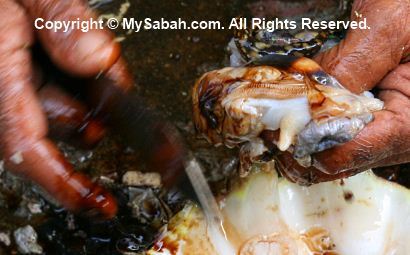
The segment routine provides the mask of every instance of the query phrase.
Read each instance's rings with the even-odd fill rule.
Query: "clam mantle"
[[[277,149],[281,151],[290,151],[295,159],[304,167],[308,167],[312,165],[311,155],[350,141],[374,118],[373,113],[383,109],[384,103],[367,92],[357,95],[344,88],[335,78],[325,73],[317,63],[307,58],[292,58],[285,56],[272,56],[265,65],[242,67],[229,67],[209,72],[203,75],[195,84],[192,95],[193,113],[193,118],[197,131],[201,134],[211,143],[217,146],[223,144],[229,147],[240,146],[241,172],[246,174],[253,162],[266,162],[275,157]]]
[[[317,184],[310,187],[301,187],[277,176],[275,171],[260,171],[251,173],[247,178],[240,180],[227,197],[219,201],[225,220],[225,226],[229,242],[236,252],[241,255],[280,254],[315,255],[320,254],[363,255],[375,255],[410,254],[410,236],[407,232],[410,228],[410,193],[408,189],[375,176],[370,170],[345,180]],[[222,254],[215,250],[208,238],[206,224],[203,214],[197,206],[190,204],[174,217],[152,249],[147,253],[153,255],[202,254],[207,255]]]

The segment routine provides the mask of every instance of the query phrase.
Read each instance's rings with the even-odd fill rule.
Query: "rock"
[[[2,175],[2,173],[3,173],[5,169],[4,168],[4,161],[2,160],[0,160],[0,175]]]
[[[127,185],[128,186],[150,186],[154,188],[157,188],[161,186],[161,176],[157,173],[143,173],[136,171],[128,171],[123,175],[122,180],[123,184]]]
[[[0,232],[0,242],[4,244],[5,246],[9,246],[11,243],[10,238],[10,234],[8,233]]]
[[[143,224],[147,224],[155,227],[159,227],[168,221],[169,216],[172,214],[169,209],[161,199],[152,188],[148,188],[128,187],[129,195],[129,201],[127,205],[131,208],[132,212],[132,216],[137,219]]]
[[[29,225],[26,226],[18,229],[14,231],[14,238],[16,243],[18,247],[18,251],[23,254],[41,254],[43,251],[42,247],[37,243],[37,234],[35,230]]]
[[[30,218],[34,215],[43,213],[43,206],[45,205],[45,201],[40,197],[40,195],[34,192],[29,192],[33,189],[29,189],[21,196],[21,200],[18,208],[15,212],[15,215],[19,217],[26,218]]]
[[[28,202],[27,206],[31,214],[41,214],[43,212],[42,209],[42,204],[38,202]]]

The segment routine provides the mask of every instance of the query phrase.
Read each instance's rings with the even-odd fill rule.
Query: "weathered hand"
[[[314,167],[304,169],[294,162],[289,154],[282,154],[279,158],[284,174],[294,181],[302,183],[321,182],[349,176],[370,168],[410,162],[410,62],[410,2],[405,0],[355,0],[351,19],[367,18],[371,30],[353,30],[349,31],[346,38],[339,45],[315,58],[325,70],[334,76],[346,87],[352,91],[358,93],[375,88],[378,90],[377,96],[385,102],[385,110],[375,113],[375,120],[359,133],[355,139],[345,144],[314,155]]]
[[[69,125],[83,125],[84,137],[92,142],[100,137],[98,123],[90,119],[86,119],[86,112],[82,105],[60,91],[47,86],[39,90],[39,84],[32,59],[30,47],[35,39],[39,40],[42,46],[56,65],[68,73],[80,77],[91,77],[105,71],[114,77],[120,76],[123,69],[122,63],[119,59],[120,47],[115,43],[111,34],[102,30],[94,30],[84,33],[79,30],[71,30],[66,33],[47,30],[34,31],[33,20],[39,17],[49,20],[87,20],[95,16],[82,0],[23,0],[19,1],[9,0],[2,0],[0,6],[0,155],[4,160],[6,169],[22,175],[38,184],[54,197],[67,208],[76,211],[91,210],[107,218],[115,215],[117,208],[114,198],[102,188],[92,183],[86,176],[74,171],[72,167],[64,158],[57,148],[47,137],[47,117],[45,113],[49,113],[49,119],[66,121]]]

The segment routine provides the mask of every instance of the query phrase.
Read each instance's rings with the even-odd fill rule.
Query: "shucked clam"
[[[227,240],[220,240],[219,249],[214,247],[210,240],[204,215],[199,208],[193,205],[188,205],[173,218],[148,254],[154,255],[285,255],[401,255],[410,254],[410,239],[408,233],[410,226],[410,190],[375,176],[370,170],[347,179],[342,183],[338,181],[317,184],[309,187],[302,187],[276,175],[276,171],[264,171],[252,171],[249,176],[236,183],[230,193],[220,201],[227,236]],[[226,254],[225,250],[234,250]]]
[[[242,173],[246,173],[253,161],[266,161],[272,159],[275,149],[268,145],[274,143],[279,150],[292,152],[294,157],[302,165],[306,167],[311,165],[310,155],[346,142],[354,138],[373,118],[373,112],[383,109],[383,102],[373,97],[369,91],[359,95],[353,94],[342,86],[336,79],[324,72],[318,64],[311,59],[277,55],[271,55],[259,60],[255,66],[241,67],[230,67],[205,73],[197,82],[193,90],[193,106],[194,120],[197,130],[201,133],[212,143],[216,145],[224,144],[229,147],[241,145],[241,167]],[[278,138],[267,142],[268,136],[271,140],[275,135],[265,135],[266,132],[278,132]]]

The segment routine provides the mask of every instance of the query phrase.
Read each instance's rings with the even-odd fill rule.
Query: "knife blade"
[[[216,249],[223,255],[231,255],[235,254],[229,243],[223,223],[223,217],[217,202],[211,190],[201,167],[192,152],[188,151],[182,138],[177,129],[156,111],[148,107],[144,100],[136,94],[131,92],[126,92],[116,86],[112,82],[102,79],[98,84],[99,98],[103,98],[102,103],[96,107],[98,112],[103,112],[116,132],[120,133],[126,144],[141,153],[147,164],[149,171],[153,171],[160,174],[165,188],[168,189],[176,188],[183,192],[187,197],[201,206],[207,222],[209,238],[213,243]]]

